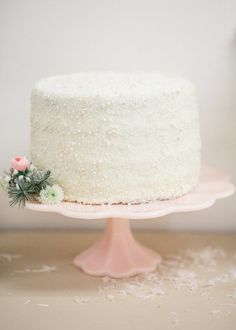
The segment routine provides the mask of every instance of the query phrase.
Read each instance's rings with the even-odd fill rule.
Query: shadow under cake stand
[[[60,204],[53,205],[49,205],[27,202],[26,208],[36,211],[51,212],[55,212],[71,218],[85,219],[89,220],[98,219],[107,219],[107,223],[106,228],[99,241],[83,252],[76,256],[73,262],[75,266],[81,268],[84,272],[94,276],[108,276],[116,278],[126,277],[148,272],[154,271],[161,262],[161,256],[155,252],[143,246],[135,240],[130,230],[129,219],[148,219],[161,217],[168,214],[179,212],[195,211],[210,207],[214,204],[216,200],[227,197],[233,194],[235,190],[235,186],[230,182],[227,174],[220,170],[207,167],[203,167],[201,171],[199,183],[195,189],[189,193],[179,198],[173,200],[159,201],[136,205],[84,205],[77,203],[64,202]]]

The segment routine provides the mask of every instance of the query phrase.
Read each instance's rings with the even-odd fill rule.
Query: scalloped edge
[[[58,213],[67,217],[90,220],[106,218],[122,218],[135,219],[137,220],[155,218],[167,215],[173,213],[184,212],[188,212],[200,210],[210,207],[219,199],[225,198],[231,195],[235,192],[235,186],[229,182],[229,176],[223,171],[219,169],[203,166],[201,172],[199,182],[196,188],[189,193],[177,199],[165,201],[155,201],[148,203],[136,205],[83,205],[78,203],[66,202],[54,205],[48,205],[37,203],[26,202],[26,208],[33,211],[48,212]]]

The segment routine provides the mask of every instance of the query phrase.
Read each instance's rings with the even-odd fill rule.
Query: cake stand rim
[[[157,218],[174,213],[187,212],[191,212],[205,209],[215,204],[216,200],[231,196],[235,191],[235,185],[231,183],[228,175],[224,170],[217,168],[204,165],[202,167],[198,185],[190,192],[183,196],[172,200],[158,201],[154,201],[147,203],[132,205],[87,205],[71,202],[63,202],[59,204],[50,205],[33,202],[27,202],[25,207],[29,210],[43,212],[57,213],[67,217],[83,220],[91,220],[113,218],[127,218],[131,220],[137,220]],[[215,172],[216,178],[214,181],[210,175]],[[217,187],[219,191],[214,192],[214,191]],[[207,178],[211,180],[206,181]]]

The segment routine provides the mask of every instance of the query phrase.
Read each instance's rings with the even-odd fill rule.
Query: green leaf
[[[20,208],[25,206],[26,201],[36,201],[41,189],[45,188],[49,184],[48,179],[51,173],[50,171],[40,171],[36,169],[32,171],[28,170],[23,172],[18,172],[17,175],[13,175],[13,171],[10,172],[10,176],[11,178],[9,182],[8,189],[8,195],[10,199],[10,206],[14,206],[18,204]]]

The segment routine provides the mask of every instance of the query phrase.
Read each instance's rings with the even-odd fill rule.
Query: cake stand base
[[[136,275],[142,273],[154,271],[162,259],[157,253],[143,246],[136,241],[133,236],[130,229],[129,220],[122,218],[109,218],[107,222],[106,228],[100,240],[89,248],[77,256],[74,260],[74,265],[82,269],[84,272],[94,276],[109,276],[115,278],[121,278]]]
[[[224,171],[203,165],[197,187],[187,194],[181,197],[171,200],[159,201],[155,201],[148,203],[132,205],[85,205],[78,203],[67,202],[51,205],[37,203],[27,202],[26,207],[31,210],[43,212],[55,212],[71,218],[80,219],[86,219],[89,221],[96,219],[108,219],[106,229],[100,240],[95,244],[79,255],[74,260],[74,264],[86,273],[96,276],[108,276],[118,278],[132,276],[141,273],[154,271],[157,265],[162,261],[159,255],[138,243],[132,235],[129,225],[129,219],[154,219],[171,213],[196,211],[210,207],[219,199],[227,197],[233,194],[235,190],[235,186],[230,181],[229,177]]]

